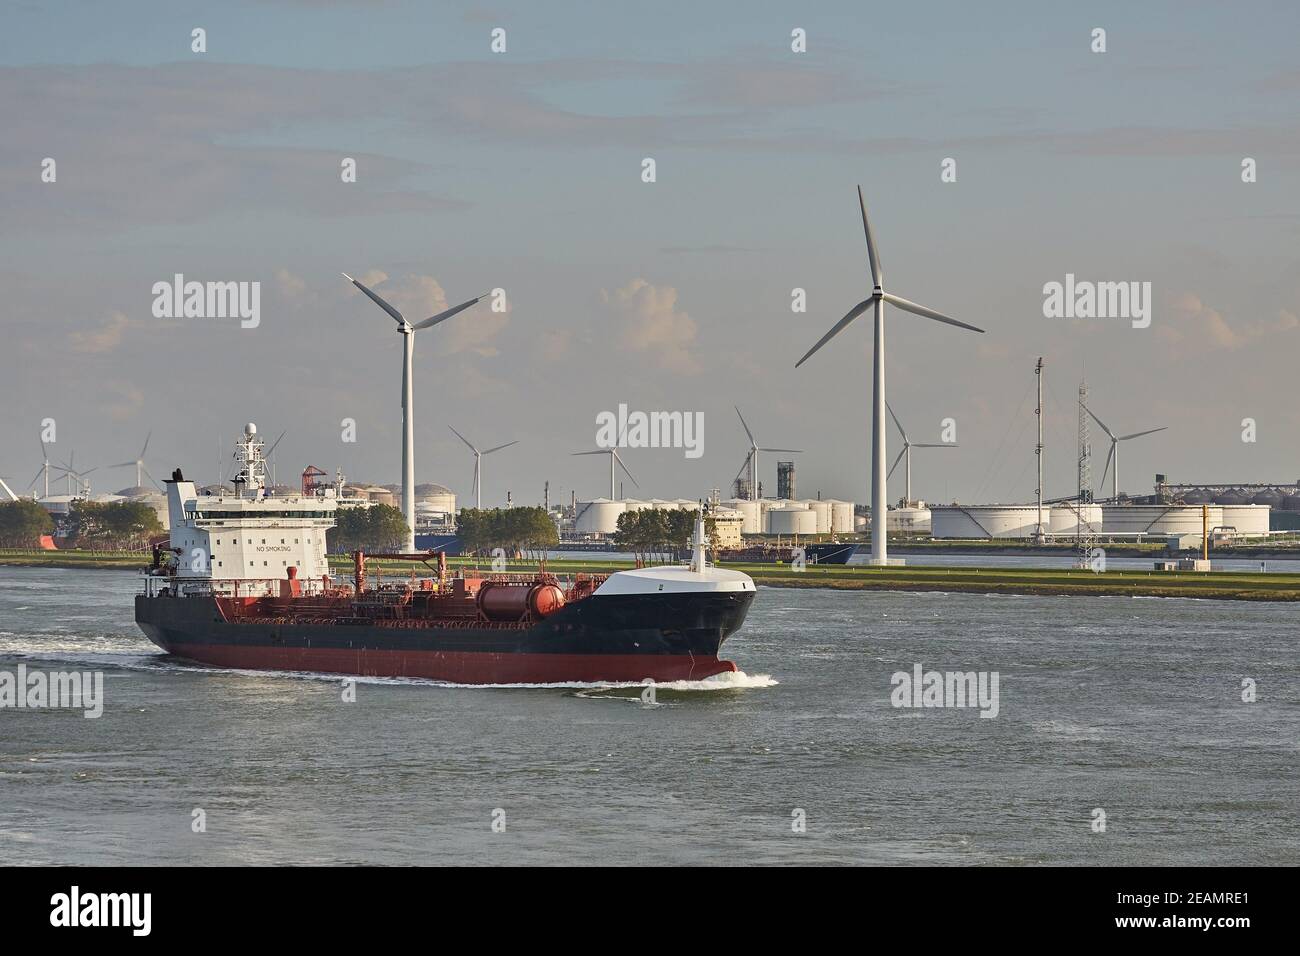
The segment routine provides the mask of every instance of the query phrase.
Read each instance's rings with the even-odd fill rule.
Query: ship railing
[[[281,588],[287,578],[193,579],[168,575],[144,575],[145,594],[150,597],[157,597],[165,594],[176,597],[193,596],[207,597],[240,598],[281,597]],[[318,580],[299,578],[298,597],[314,597],[326,595],[337,586],[323,583]]]

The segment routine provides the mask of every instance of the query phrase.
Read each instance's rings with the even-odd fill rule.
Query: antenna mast
[[[1037,428],[1037,440],[1035,451],[1037,462],[1037,524],[1035,534],[1036,543],[1044,543],[1046,536],[1043,519],[1043,410],[1042,395],[1044,362],[1040,355],[1035,368],[1035,373],[1037,381],[1037,404],[1036,408]]]

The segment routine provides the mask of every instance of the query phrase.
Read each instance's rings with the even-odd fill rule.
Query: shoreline
[[[798,573],[785,566],[760,564],[725,564],[750,575],[758,585],[776,588],[818,588],[830,590],[895,591],[1072,596],[1178,597],[1223,600],[1300,602],[1300,574],[1241,572],[1161,572],[1135,569],[1098,572],[1076,569],[906,566],[883,568],[863,566],[812,566]],[[148,557],[132,553],[0,552],[0,567],[141,571],[148,567]],[[555,572],[601,574],[632,567],[632,562],[548,560],[547,567]],[[428,577],[429,569],[417,563],[375,560],[371,565],[372,574]],[[478,568],[487,571],[487,561],[455,557],[448,562],[452,568]],[[345,578],[351,567],[351,558],[331,555],[331,569]],[[536,570],[535,560],[509,563],[509,571]]]

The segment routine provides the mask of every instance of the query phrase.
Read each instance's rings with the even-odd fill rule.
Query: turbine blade
[[[611,453],[611,450],[601,449],[603,450],[587,451],[575,453],[571,453],[572,456],[597,455],[606,455]]]
[[[384,310],[400,324],[405,325],[406,323],[402,315],[396,309],[380,296],[358,281],[345,273],[342,273],[343,277],[347,279]]]
[[[738,407],[739,406],[733,406],[736,410],[748,437],[749,437],[752,446],[756,445],[756,441],[752,433],[744,419]]]
[[[1098,490],[1104,489],[1106,476],[1109,470],[1115,450],[1115,443],[1112,442],[1106,461],[1104,469],[1099,481]]]
[[[1085,410],[1113,441],[1115,437],[1108,427],[1085,405],[1083,405]]]
[[[150,441],[152,432],[150,430],[147,434],[146,439],[139,457],[141,461],[145,458],[149,442]]]
[[[795,364],[796,369],[871,305],[873,299],[869,298],[858,304],[827,333]]]
[[[907,442],[907,437],[902,425],[892,408],[887,401],[886,403],[887,409],[890,415],[898,429],[904,441]]]
[[[1118,437],[1117,441],[1122,441],[1144,436],[1165,430],[1169,427],[1167,425],[1162,427],[1148,430]]]
[[[733,481],[739,479],[741,476],[747,469],[754,454],[754,449],[751,448],[735,478]]]
[[[903,450],[902,449],[887,473],[887,480],[891,475],[901,461],[906,453],[906,445]]]
[[[477,455],[479,453],[477,448],[471,443],[453,427],[449,425],[449,429],[472,451]]]
[[[899,308],[917,315],[975,332],[983,333],[985,330],[960,321],[895,295],[887,293],[881,295],[884,301],[888,302]]]
[[[485,293],[419,322],[412,327],[417,330],[428,328],[454,316],[464,310],[474,305],[490,293]]]
[[[44,463],[36,474],[35,478],[29,484],[25,490],[30,490],[42,476],[45,471]]]
[[[799,454],[803,453],[802,450],[778,448],[760,448],[759,451],[770,453],[782,453]]]
[[[877,249],[871,229],[860,184],[857,188],[862,218],[867,245],[870,270],[874,288],[883,288],[883,274],[880,264]]]
[[[498,451],[519,443],[519,440],[515,440],[495,447],[487,450],[482,453],[484,455],[490,454],[496,451]]]
[[[137,463],[136,461],[125,462],[106,466],[107,468],[112,469],[120,468],[125,467],[135,467]]]
[[[161,487],[145,466],[142,463],[141,468],[143,473],[156,488],[161,491]]]
[[[280,435],[265,454],[264,458],[268,460],[272,457],[276,448],[285,435],[287,430],[282,430]]]
[[[639,488],[639,484],[626,466],[622,461],[616,450],[611,449],[614,459],[622,470],[633,483],[635,487]]]
[[[911,443],[911,447],[918,448],[935,448],[958,447],[957,443]]]

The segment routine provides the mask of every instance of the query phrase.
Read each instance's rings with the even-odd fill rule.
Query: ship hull
[[[207,597],[136,597],[136,621],[148,638],[169,654],[203,664],[230,668],[308,671],[365,676],[419,678],[474,684],[563,683],[694,680],[737,670],[733,663],[719,658],[722,642],[742,624],[754,594],[741,593],[590,596],[536,622],[522,625],[467,621],[456,624],[404,620],[392,621],[287,623],[284,619],[229,620],[219,600]]]

